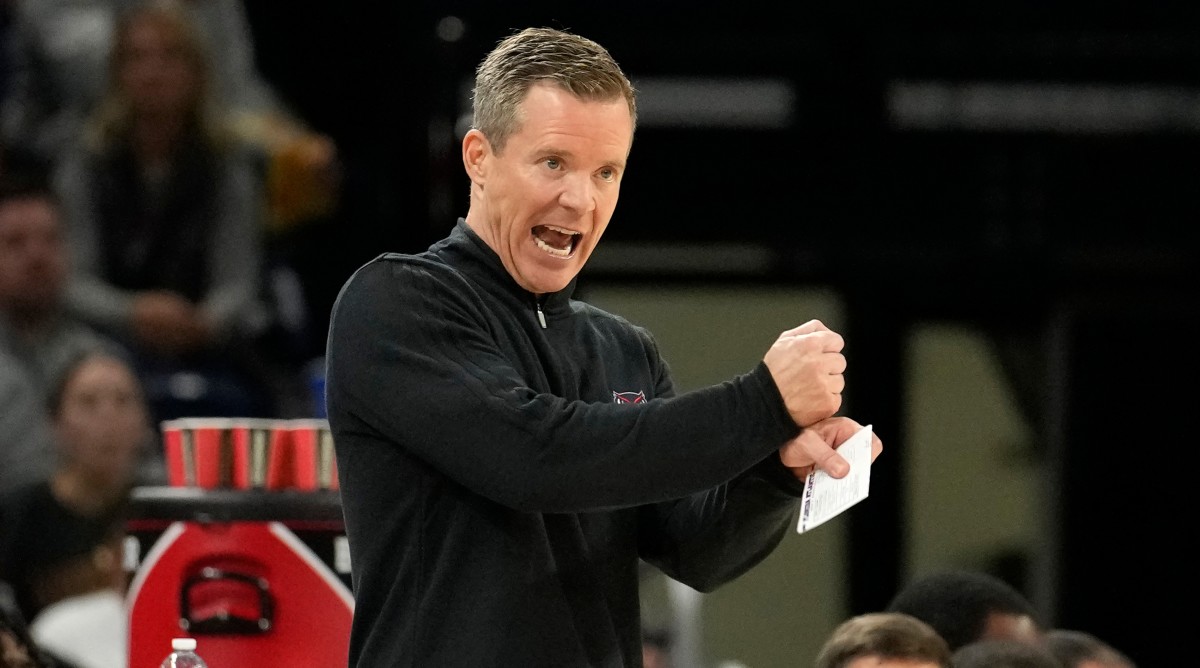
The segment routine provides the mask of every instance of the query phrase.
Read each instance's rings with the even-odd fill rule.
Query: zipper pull
[[[547,329],[547,325],[545,317],[540,301],[535,301],[536,310],[538,319],[540,324],[543,329]]]

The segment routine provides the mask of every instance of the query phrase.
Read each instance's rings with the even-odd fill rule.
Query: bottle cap
[[[193,651],[196,649],[197,643],[194,638],[174,638],[172,641],[172,648],[177,651]]]

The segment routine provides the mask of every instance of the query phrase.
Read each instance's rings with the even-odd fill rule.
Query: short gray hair
[[[636,128],[636,93],[630,81],[606,49],[594,41],[565,31],[548,28],[525,28],[502,40],[490,51],[477,68],[472,100],[473,110],[473,127],[486,136],[496,152],[501,152],[509,137],[519,130],[521,120],[517,114],[531,85],[544,81],[553,83],[584,101],[607,101],[624,98]]]

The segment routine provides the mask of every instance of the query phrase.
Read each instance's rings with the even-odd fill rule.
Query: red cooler
[[[133,573],[127,597],[129,616],[129,668],[157,668],[175,636],[197,637],[199,654],[214,668],[258,668],[269,665],[339,668],[346,666],[353,608],[349,556],[337,489],[304,490],[212,489],[174,486],[135,488],[128,529],[127,558]]]

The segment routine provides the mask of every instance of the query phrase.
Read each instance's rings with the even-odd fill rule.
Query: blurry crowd
[[[137,485],[166,484],[159,423],[178,417],[321,417],[324,411],[307,378],[325,334],[314,330],[304,279],[290,261],[289,244],[306,230],[327,223],[338,207],[342,174],[336,143],[307,124],[257,71],[252,33],[241,0],[0,0],[0,238],[0,666],[123,667],[126,660],[122,596],[129,575],[121,559],[128,494]]]
[[[1050,626],[1025,594],[1004,579],[982,570],[948,569],[920,573],[903,585],[882,610],[857,615],[843,621],[826,637],[815,657],[799,657],[788,668],[1138,668],[1134,661],[1115,646],[1087,630]],[[675,663],[670,634],[658,630],[645,634],[643,661],[645,668],[700,668]]]

